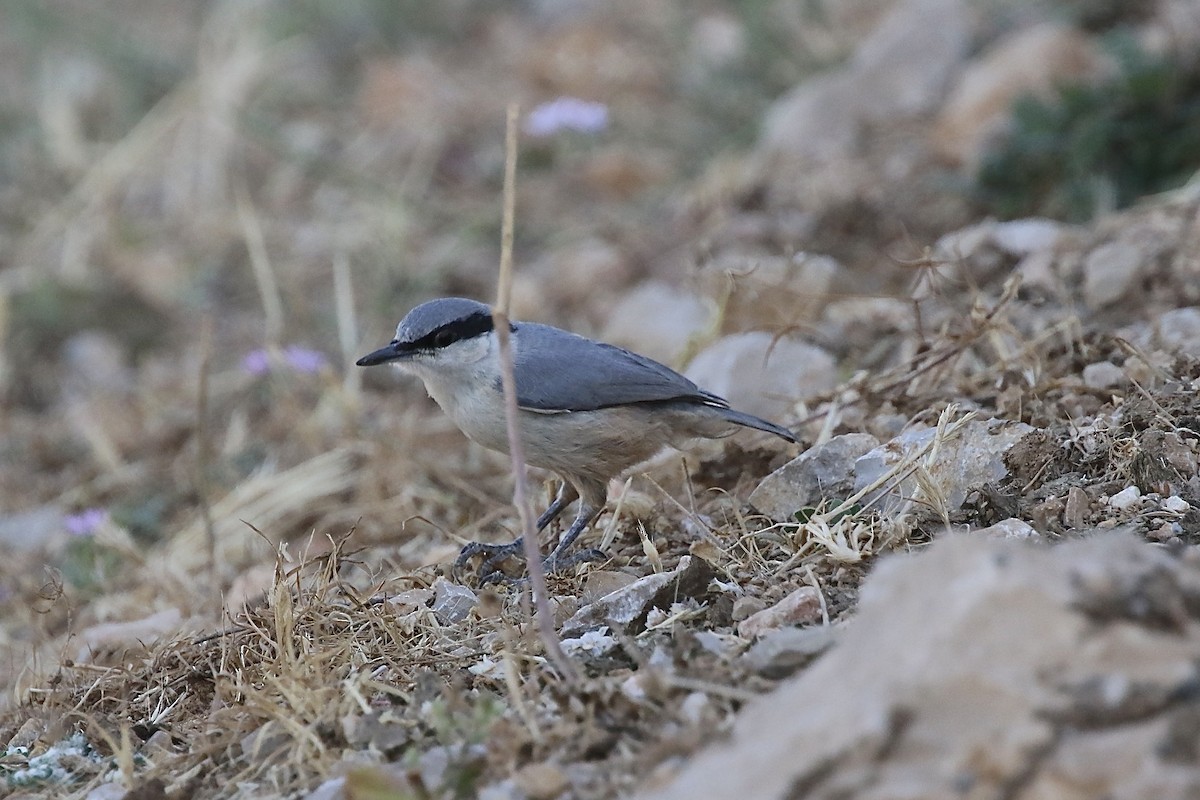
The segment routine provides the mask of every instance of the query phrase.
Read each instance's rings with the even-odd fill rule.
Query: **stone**
[[[1139,281],[1147,264],[1147,252],[1133,241],[1119,239],[1094,248],[1085,258],[1083,266],[1084,273],[1083,298],[1088,307],[1093,310],[1101,310],[1125,298]]]
[[[1005,539],[1027,540],[1036,541],[1041,539],[1041,534],[1025,521],[1015,518],[1009,518],[998,522],[990,526],[976,530],[975,534],[992,538]]]
[[[784,627],[808,623],[818,620],[821,615],[822,604],[820,591],[815,586],[802,586],[789,594],[777,603],[754,614],[740,622],[737,627],[738,635],[745,639],[754,639],[769,631]]]
[[[782,628],[768,632],[754,643],[741,659],[742,663],[752,671],[769,679],[780,680],[793,674],[829,648],[835,640],[834,630],[829,626],[816,626],[804,628]]]
[[[701,336],[711,330],[715,320],[715,307],[704,299],[678,287],[660,282],[648,282],[625,294],[611,310],[601,336],[604,341],[633,350],[670,366],[678,366]]]
[[[1083,368],[1082,375],[1083,382],[1087,387],[1095,389],[1107,389],[1121,387],[1130,383],[1123,369],[1107,361],[1091,363]]]
[[[823,501],[834,503],[849,496],[854,489],[854,465],[858,458],[879,445],[879,441],[869,434],[851,433],[836,436],[824,443],[811,448],[766,477],[750,495],[749,503],[757,510],[775,521],[794,521],[794,514],[801,509],[815,507]]]
[[[517,787],[521,789],[529,800],[553,800],[563,794],[570,786],[569,778],[562,768],[550,763],[531,763],[518,770],[514,776],[514,781]]]
[[[563,625],[560,634],[564,639],[578,638],[588,631],[594,631],[606,626],[611,630],[635,635],[645,629],[646,619],[652,609],[666,609],[674,602],[700,596],[706,592],[709,582],[716,574],[711,564],[695,556],[683,556],[673,572],[651,574],[583,606]]]
[[[455,624],[467,618],[479,601],[478,596],[468,587],[448,581],[440,576],[433,584],[434,598],[432,608],[434,614],[440,624],[445,625]]]
[[[334,777],[323,782],[315,789],[305,796],[304,800],[345,800],[346,796],[345,790],[346,780],[345,776]]]
[[[795,337],[776,337],[766,332],[756,331],[725,336],[699,353],[684,373],[693,381],[727,400],[737,409],[774,421],[787,417],[796,401],[807,399],[831,390],[836,384],[837,377],[835,360],[823,349]]]
[[[1109,498],[1108,503],[1111,507],[1117,510],[1124,510],[1131,507],[1140,502],[1141,496],[1141,492],[1136,485],[1130,485]]]
[[[1059,23],[1047,22],[1027,27],[1018,27],[1010,34],[996,41],[960,71],[935,124],[933,142],[940,156],[969,172],[975,171],[994,142],[1010,125],[1012,105],[1019,96],[1030,95],[1051,99],[1057,86],[1104,75],[1108,62],[1098,45],[1084,33]]]
[[[864,583],[857,615],[840,629],[837,644],[801,673],[743,709],[727,739],[686,760],[670,785],[636,795],[643,800],[829,798],[1006,797],[1017,784],[1022,798],[1099,797],[1185,800],[1200,791],[1200,765],[1194,757],[1177,757],[1175,743],[1195,750],[1195,704],[1189,691],[1200,679],[1200,567],[1130,535],[1096,533],[1052,548],[969,536],[949,536],[915,553],[882,559]]]
[[[1195,358],[1200,358],[1200,307],[1185,307],[1171,310],[1158,316],[1155,327],[1158,341],[1165,350],[1173,353],[1177,352]]]
[[[960,429],[959,435],[939,444],[936,458],[925,466],[941,498],[945,499],[948,512],[960,508],[971,490],[985,484],[998,482],[1009,474],[1002,458],[1006,451],[1033,429],[1029,424],[996,419],[971,421]],[[863,489],[929,444],[936,434],[936,428],[916,428],[906,432],[860,457],[855,463],[855,492]],[[886,515],[898,515],[914,509],[924,509],[923,513],[937,513],[926,504],[916,504],[913,499],[920,497],[931,503],[939,498],[925,496],[915,477],[909,476],[889,490],[880,507]]]
[[[970,44],[970,19],[964,4],[955,0],[911,0],[895,3],[873,31],[861,41],[852,58],[842,67],[804,81],[776,101],[765,115],[760,150],[788,160],[823,161],[855,154],[862,127],[868,123],[925,113],[939,104],[948,80],[964,57]],[[938,25],[929,25],[929,19],[938,19]]]

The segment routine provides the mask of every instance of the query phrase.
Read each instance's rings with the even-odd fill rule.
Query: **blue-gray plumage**
[[[537,521],[539,531],[577,497],[581,499],[578,516],[546,561],[551,570],[580,559],[563,559],[563,553],[605,506],[608,480],[668,445],[683,445],[688,439],[725,437],[743,426],[769,432],[791,442],[798,441],[790,431],[766,420],[730,408],[728,403],[665,365],[635,353],[542,324],[517,322],[511,324],[520,430],[528,463],[557,472],[564,482],[556,499]],[[362,367],[391,362],[422,378],[430,395],[470,438],[492,449],[508,451],[494,323],[489,306],[465,298],[443,298],[418,305],[398,324],[394,340],[356,362]],[[464,548],[459,564],[480,551],[488,555],[484,568],[516,552],[519,545],[487,545],[475,543]]]

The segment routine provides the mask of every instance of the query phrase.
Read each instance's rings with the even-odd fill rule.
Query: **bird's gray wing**
[[[527,323],[518,323],[515,338],[518,343],[514,357],[518,404],[523,408],[545,412],[586,411],[627,404],[685,400],[724,408],[729,405],[722,398],[702,390],[691,381],[663,364],[616,346],[601,343],[549,326]]]

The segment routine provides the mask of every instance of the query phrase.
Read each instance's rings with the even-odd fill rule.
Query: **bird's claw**
[[[519,539],[511,543],[501,544],[482,542],[470,542],[463,547],[453,566],[454,575],[460,574],[469,562],[478,555],[483,556],[478,572],[480,584],[505,582],[508,576],[497,567],[509,558],[522,555],[523,542]]]
[[[477,574],[480,586],[495,584],[522,585],[528,581],[528,577],[513,577],[498,567],[510,558],[522,556],[523,545],[520,539],[511,543],[503,544],[480,542],[471,542],[464,546],[454,564],[454,574],[460,574],[465,566],[478,555],[484,555]],[[557,574],[577,564],[605,560],[609,557],[600,549],[588,548],[567,556],[551,552],[542,562],[543,573],[547,575]]]

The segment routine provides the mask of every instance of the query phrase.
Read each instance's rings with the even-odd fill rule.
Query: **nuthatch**
[[[794,443],[798,440],[788,429],[730,407],[725,399],[703,390],[679,373],[647,357],[543,324],[517,322],[510,325],[520,430],[527,463],[555,472],[563,481],[554,500],[535,523],[539,533],[573,501],[580,499],[578,515],[544,562],[548,573],[578,561],[604,555],[592,550],[566,559],[564,553],[605,507],[608,480],[668,446],[681,446],[691,439],[728,437],[742,426],[768,432]],[[424,303],[411,310],[398,325],[393,341],[357,360],[359,367],[391,363],[421,378],[429,394],[469,438],[491,450],[509,451],[496,331],[489,306],[464,298],[441,298]],[[504,545],[473,543],[462,549],[457,567],[481,552],[486,558],[481,573],[521,550],[520,540]]]

